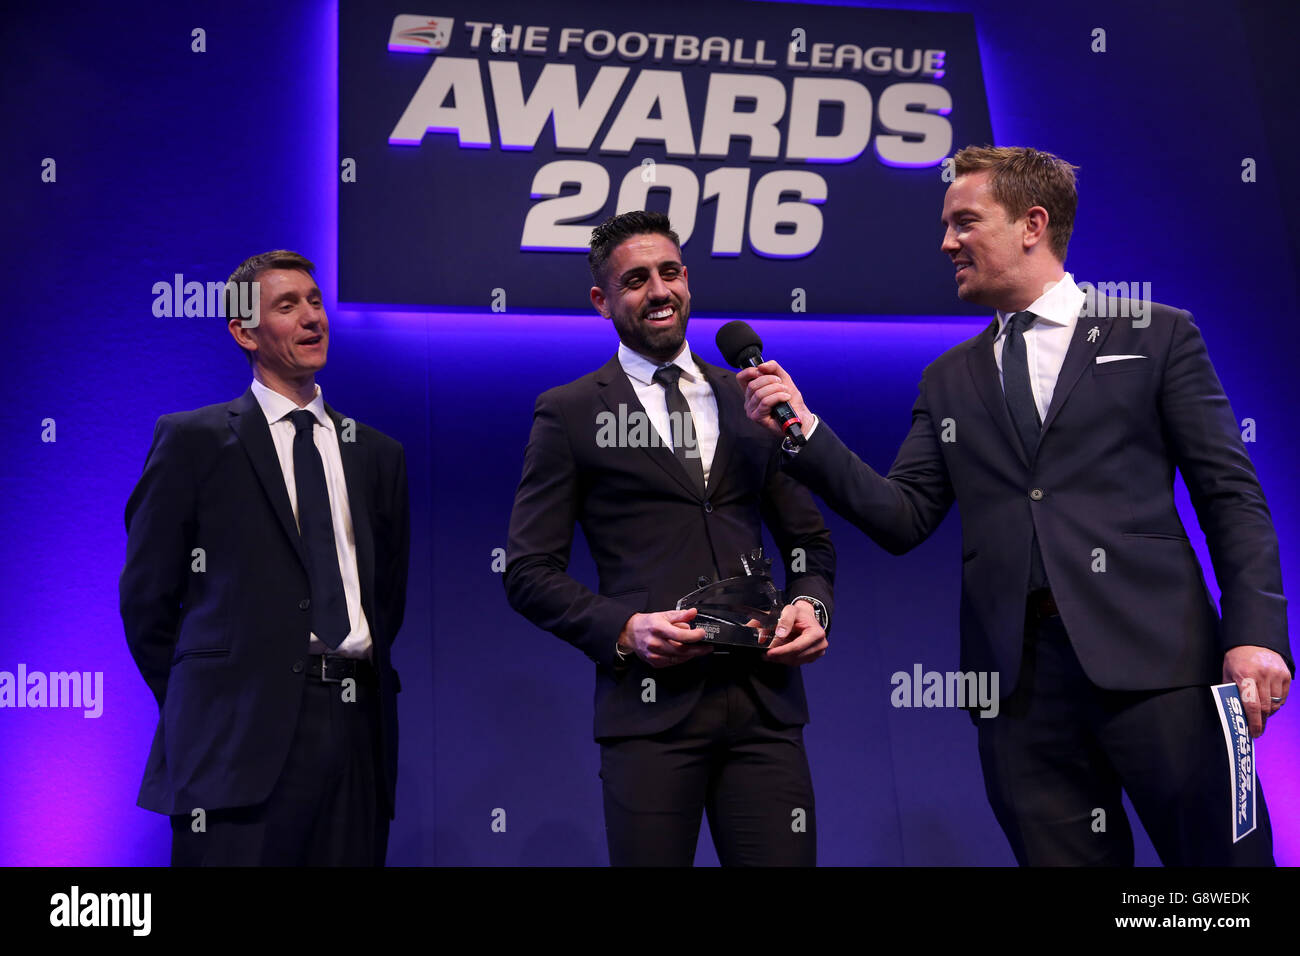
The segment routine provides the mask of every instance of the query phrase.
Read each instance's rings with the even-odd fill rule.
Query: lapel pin
[[[1090,343],[1095,342],[1099,334],[1099,326],[1093,326],[1088,333],[1087,338]]]

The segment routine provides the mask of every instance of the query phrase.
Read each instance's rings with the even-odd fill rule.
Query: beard
[[[652,312],[671,304],[674,309],[674,324],[664,327],[652,327],[645,322],[644,313],[633,316],[612,316],[620,339],[628,347],[641,354],[658,361],[666,361],[677,355],[684,343],[689,313],[689,301],[673,301],[649,308],[644,312]]]

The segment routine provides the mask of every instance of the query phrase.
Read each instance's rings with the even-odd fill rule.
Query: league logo
[[[399,15],[394,18],[387,49],[392,52],[425,53],[437,53],[446,49],[450,40],[454,22],[452,18],[433,18],[415,15]]]

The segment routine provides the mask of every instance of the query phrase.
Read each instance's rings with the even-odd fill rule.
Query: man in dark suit
[[[251,320],[228,306],[229,330],[250,361],[254,381],[236,400],[160,417],[143,474],[126,505],[127,555],[120,582],[121,613],[130,650],[161,711],[139,796],[140,806],[172,816],[172,865],[383,865],[396,778],[398,678],[389,651],[402,622],[407,574],[409,526],[404,454],[400,443],[326,406],[314,377],[326,362],[330,328],[308,259],[282,249],[247,259],[229,279],[227,303],[239,302],[233,290],[251,288],[260,308]]]
[[[955,262],[958,297],[999,311],[988,329],[941,355],[924,370],[909,432],[887,477],[882,478],[846,448],[825,421],[814,422],[807,444],[787,458],[788,470],[891,553],[903,553],[926,539],[956,500],[962,517],[961,667],[1000,675],[1004,698],[996,718],[975,718],[988,798],[1020,864],[1132,864],[1134,847],[1120,792],[1125,789],[1165,864],[1271,864],[1271,831],[1261,792],[1257,830],[1234,845],[1231,838],[1232,783],[1209,684],[1236,681],[1254,734],[1285,700],[1294,666],[1289,654],[1277,541],[1265,499],[1199,332],[1187,312],[1151,303],[1103,298],[1093,309],[1063,266],[1077,201],[1072,166],[1049,154],[1021,148],[967,148],[955,156],[956,179],[946,193],[942,250]],[[789,375],[773,362],[743,373],[749,415],[769,428],[771,405],[788,399],[805,422],[814,421]],[[1182,472],[1207,540],[1222,594],[1221,623],[1174,504],[1174,469]]]
[[[828,532],[808,493],[779,471],[779,443],[746,419],[734,373],[703,362],[685,342],[691,297],[676,235],[660,213],[634,212],[614,217],[594,230],[589,258],[594,283],[590,300],[601,315],[612,320],[623,344],[602,369],[540,395],[510,523],[505,585],[512,608],[581,650],[595,662],[595,736],[600,745],[607,842],[613,865],[691,865],[702,812],[706,809],[719,859],[725,865],[813,865],[816,860],[814,798],[801,730],[809,717],[799,667],[825,652],[835,558]],[[769,648],[726,650],[703,641],[705,630],[690,626],[697,609],[674,610],[678,599],[712,582],[743,575],[742,559],[763,545],[761,521],[766,521],[786,566],[786,602]],[[575,522],[581,525],[598,569],[596,593],[566,573]],[[635,423],[625,435],[613,436],[611,422],[631,422]]]

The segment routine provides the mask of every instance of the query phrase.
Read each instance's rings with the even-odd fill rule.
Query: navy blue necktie
[[[311,631],[328,647],[336,650],[348,635],[351,626],[341,578],[327,486],[322,458],[314,442],[313,431],[317,418],[309,411],[302,409],[289,413],[296,430],[293,455],[300,535],[307,555],[311,595]]]
[[[673,413],[677,413],[680,429],[675,436],[682,440],[673,443],[673,451],[702,496],[706,490],[699,445],[694,429],[689,406],[678,384],[682,369],[676,365],[668,365],[656,369],[652,379],[664,386],[669,414],[670,434],[665,438],[672,443],[674,437],[672,425]],[[694,453],[688,455],[688,447]]]
[[[1010,328],[1005,338],[1002,355],[1004,393],[1011,419],[1019,436],[1031,466],[1034,462],[1041,434],[1041,421],[1030,383],[1024,332],[1036,317],[1032,312],[1017,312],[1008,318]],[[1047,577],[1035,531],[1032,543],[1029,591],[1047,587]]]

